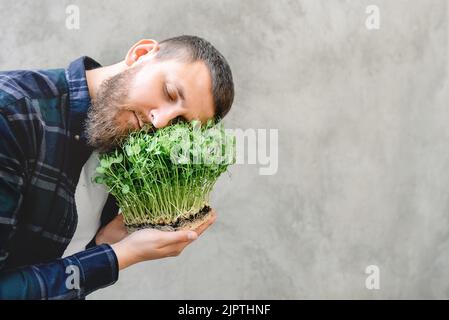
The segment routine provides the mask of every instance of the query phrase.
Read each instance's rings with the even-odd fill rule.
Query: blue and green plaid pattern
[[[114,283],[118,277],[118,266],[115,254],[109,245],[93,246],[85,251],[60,260],[75,231],[77,223],[77,216],[74,194],[82,167],[93,150],[87,146],[83,127],[90,101],[85,71],[101,66],[90,57],[81,57],[70,64],[67,69],[36,70],[24,70],[0,72],[0,298],[57,299],[83,298],[87,294],[97,289]],[[66,284],[72,265],[80,270],[80,288],[72,288]],[[117,212],[106,212],[107,221]],[[102,216],[102,225],[107,222]]]

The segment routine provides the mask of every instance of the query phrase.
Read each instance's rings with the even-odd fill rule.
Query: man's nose
[[[171,120],[175,119],[176,115],[172,112],[166,112],[163,110],[158,109],[154,109],[150,111],[150,115],[151,121],[154,127],[158,129],[166,126],[170,124]]]

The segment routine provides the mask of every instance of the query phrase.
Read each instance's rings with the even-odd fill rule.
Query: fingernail
[[[188,232],[187,236],[189,240],[193,240],[197,239],[198,236],[196,232],[191,232],[193,231],[189,232]]]

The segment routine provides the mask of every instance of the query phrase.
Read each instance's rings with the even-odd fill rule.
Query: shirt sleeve
[[[118,278],[118,264],[116,256],[112,248],[106,244],[92,247],[87,250],[62,259],[58,259],[49,263],[33,265],[6,270],[5,266],[9,255],[9,243],[14,234],[17,224],[20,219],[20,210],[24,195],[27,180],[22,159],[23,155],[20,144],[9,128],[8,123],[0,111],[0,299],[77,299],[82,298],[97,289],[113,284]]]
[[[96,290],[115,283],[118,278],[118,263],[115,253],[109,245],[103,244],[65,258],[46,264],[33,265],[5,271],[0,273],[0,299],[83,299],[87,295]]]

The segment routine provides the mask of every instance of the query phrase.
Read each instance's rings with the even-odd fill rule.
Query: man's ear
[[[146,58],[151,56],[155,54],[159,49],[159,45],[157,41],[150,39],[144,39],[140,40],[130,48],[125,58],[125,62],[128,66],[132,66],[138,61],[143,61],[142,58]]]

